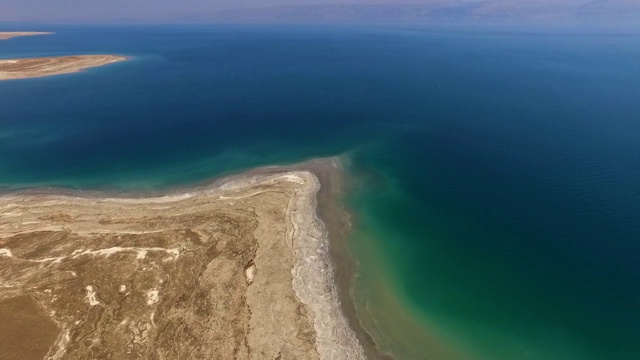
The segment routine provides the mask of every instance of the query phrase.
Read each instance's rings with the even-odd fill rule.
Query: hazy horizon
[[[162,23],[177,22],[284,22],[392,22],[461,21],[529,21],[537,22],[580,21],[587,23],[595,21],[607,21],[611,22],[640,19],[640,2],[632,0],[530,0],[525,1],[509,0],[429,0],[425,1],[387,0],[313,0],[302,2],[294,0],[272,0],[267,2],[255,0],[212,0],[161,1],[143,0],[133,2],[122,0],[96,3],[79,0],[60,0],[43,6],[39,0],[5,0],[0,6],[0,22],[93,22],[97,23],[114,22],[158,22]]]

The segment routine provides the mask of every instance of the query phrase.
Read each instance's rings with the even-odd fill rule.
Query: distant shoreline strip
[[[5,80],[11,80],[37,78],[64,74],[77,73],[92,68],[99,67],[128,60],[130,58],[119,55],[77,55],[74,56],[31,58],[8,59],[0,60],[0,81]]]
[[[6,40],[17,37],[37,36],[44,35],[51,35],[55,33],[49,32],[0,32],[0,40]]]

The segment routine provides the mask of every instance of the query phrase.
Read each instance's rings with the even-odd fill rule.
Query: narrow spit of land
[[[233,177],[211,186],[179,191],[157,197],[121,197],[75,192],[28,191],[0,196],[0,321],[6,331],[0,338],[0,359],[67,359],[104,358],[195,359],[209,358],[266,359],[364,359],[363,350],[341,311],[333,280],[332,266],[328,259],[328,235],[316,215],[316,195],[320,185],[313,173],[301,170],[283,170],[279,172],[271,171]]]
[[[0,32],[0,40],[5,40],[10,39],[16,37],[34,36],[41,35],[50,35],[54,33],[48,32]]]
[[[7,80],[34,78],[73,73],[79,72],[91,68],[98,67],[118,62],[127,60],[127,57],[115,55],[77,55],[73,56],[31,58],[5,59],[0,60],[0,81]],[[0,40],[5,40],[17,37],[54,34],[46,32],[0,32]]]
[[[34,78],[64,74],[79,72],[87,69],[106,65],[127,60],[125,56],[107,55],[79,55],[75,56],[34,58],[12,59],[0,60],[0,80],[6,80]]]

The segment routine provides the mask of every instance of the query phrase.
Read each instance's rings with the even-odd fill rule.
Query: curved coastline
[[[328,233],[316,214],[316,195],[320,186],[318,179],[309,172],[302,172],[297,175],[303,177],[308,186],[301,194],[292,200],[290,211],[291,229],[291,236],[297,259],[296,266],[292,269],[294,290],[301,301],[309,306],[314,314],[314,326],[316,333],[316,347],[321,359],[365,359],[364,351],[342,312],[338,295],[338,290],[335,284],[332,265],[329,259],[329,246]]]
[[[31,58],[7,59],[0,60],[0,81],[5,80],[12,80],[38,78],[64,74],[77,73],[91,68],[100,67],[111,64],[128,60],[128,57],[116,55],[78,55],[74,56]]]
[[[284,239],[288,244],[294,264],[290,270],[291,278],[290,286],[299,302],[308,309],[308,315],[313,324],[314,336],[313,346],[320,359],[366,359],[365,353],[356,333],[350,326],[350,322],[343,313],[338,289],[334,277],[334,269],[329,254],[330,243],[327,229],[316,213],[317,195],[321,185],[320,180],[313,172],[298,166],[288,167],[270,167],[254,170],[238,175],[219,179],[206,186],[176,189],[160,194],[141,196],[123,193],[117,194],[95,191],[78,191],[59,189],[34,189],[2,194],[3,201],[41,201],[56,203],[76,204],[88,200],[99,203],[113,203],[125,206],[149,205],[158,206],[167,206],[182,202],[195,201],[199,197],[220,196],[220,200],[226,197],[226,193],[242,193],[244,197],[260,193],[265,186],[281,186],[285,183],[293,184],[294,196],[289,197],[284,214],[288,223]],[[257,286],[261,269],[254,266],[244,270],[251,274],[248,287],[255,281]],[[70,329],[62,326],[62,334],[53,348],[58,351]]]

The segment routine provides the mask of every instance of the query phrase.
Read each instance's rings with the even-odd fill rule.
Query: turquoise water
[[[40,27],[34,30],[53,30],[58,35],[0,41],[0,58],[87,53],[114,53],[134,56],[134,60],[78,74],[30,80],[0,82],[0,185],[11,188],[55,185],[74,188],[151,189],[187,184],[260,165],[291,163],[314,157],[343,155],[352,184],[348,201],[356,225],[349,245],[361,269],[353,291],[362,323],[383,348],[404,359],[640,359],[640,109],[640,32],[611,33],[566,29],[558,32],[501,28],[405,27],[385,28],[266,26]]]

